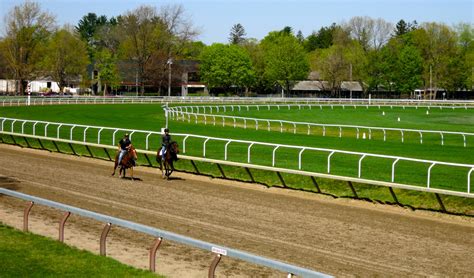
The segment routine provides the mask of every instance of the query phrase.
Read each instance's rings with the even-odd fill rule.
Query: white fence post
[[[430,184],[431,172],[432,167],[436,165],[436,163],[434,163],[428,168],[427,181],[427,188],[430,188]]]
[[[275,165],[275,162],[276,150],[281,146],[277,146],[273,149],[272,158],[272,167],[276,166]]]
[[[57,128],[57,137],[59,140],[60,136],[60,129],[63,124],[59,124]]]
[[[401,159],[398,158],[393,162],[392,167],[392,171],[391,182],[394,182],[395,178],[395,167],[396,163]]]
[[[211,139],[209,138],[208,138],[204,141],[203,146],[203,157],[206,157],[206,143]]]
[[[362,160],[366,157],[365,153],[359,160],[358,165],[358,176],[360,179],[361,175],[361,170]]]
[[[299,151],[298,160],[298,169],[301,170],[302,166],[302,154],[306,148],[302,148],[300,152]]]
[[[329,175],[330,172],[330,160],[331,156],[336,152],[334,151],[333,151],[328,155],[327,162],[327,171]]]
[[[89,128],[90,127],[86,127],[84,130],[83,135],[83,142],[86,142],[86,133]]]
[[[254,144],[255,143],[251,143],[248,148],[248,163],[250,163],[251,152],[251,148]]]

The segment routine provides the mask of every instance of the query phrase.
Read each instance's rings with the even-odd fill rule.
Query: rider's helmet
[[[168,133],[169,131],[168,127],[167,129],[166,127],[164,130],[165,133]]]
[[[124,137],[128,138],[129,136],[129,134],[127,133],[125,133]]]

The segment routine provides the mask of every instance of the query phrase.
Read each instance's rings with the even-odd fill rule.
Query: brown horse
[[[125,177],[126,173],[126,169],[130,168],[131,170],[131,177],[133,181],[133,167],[135,166],[135,162],[137,159],[137,153],[134,147],[131,145],[128,151],[123,157],[121,162],[118,166],[118,162],[119,152],[115,157],[115,161],[114,170],[111,176],[115,175],[116,167],[120,166],[119,175],[119,177],[122,173],[122,177]]]
[[[178,160],[177,155],[179,152],[179,148],[177,143],[173,141],[168,145],[164,159],[160,153],[161,147],[157,152],[157,159],[156,159],[160,164],[160,168],[162,172],[162,175],[163,179],[169,179],[169,177],[174,170],[173,162]]]

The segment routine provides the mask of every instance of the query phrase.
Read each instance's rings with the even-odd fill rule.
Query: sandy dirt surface
[[[162,180],[158,170],[140,167],[135,170],[136,181],[111,177],[112,163],[104,161],[22,148],[0,144],[0,186],[177,233],[338,276],[451,276],[474,277],[473,251],[474,247],[474,219],[426,211],[414,211],[398,207],[346,199],[336,199],[316,194],[260,186],[180,173],[176,173],[173,180]],[[211,253],[164,241],[157,254],[157,271],[170,277],[205,277],[213,257]],[[112,226],[107,243],[107,255],[129,264],[143,268],[148,266],[148,251],[153,241],[153,237]],[[65,243],[98,253],[102,223],[72,215],[66,224]],[[283,277],[283,273],[224,257],[215,274],[229,277],[268,276]],[[37,205],[32,209],[30,231],[56,238],[58,224],[63,212]],[[0,221],[18,228],[22,228],[22,211],[26,202],[0,195]]]

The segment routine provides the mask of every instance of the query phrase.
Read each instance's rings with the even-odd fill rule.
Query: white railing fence
[[[297,104],[313,104],[317,105],[321,104],[325,105],[329,104],[338,105],[370,105],[393,106],[448,106],[469,108],[474,106],[474,101],[452,100],[423,100],[401,99],[351,99],[329,98],[286,98],[264,97],[182,97],[133,97],[125,96],[101,97],[97,96],[93,97],[87,96],[65,97],[9,97],[5,96],[0,98],[0,106],[40,105],[67,104],[120,104],[131,103],[135,104],[146,103],[221,103],[219,104],[232,103],[260,104],[264,103]]]
[[[304,167],[306,171],[318,173],[314,170],[313,165],[304,166],[302,158],[305,153],[310,153],[326,154],[326,174],[331,174],[331,168],[334,167],[332,159],[333,155],[341,155],[357,157],[358,163],[356,169],[358,178],[362,178],[362,172],[367,173],[374,170],[363,170],[363,161],[370,158],[391,160],[391,166],[390,179],[393,184],[396,179],[396,166],[399,162],[403,162],[423,164],[427,167],[425,183],[424,187],[428,189],[432,187],[432,170],[434,166],[445,167],[453,167],[468,175],[464,179],[466,185],[462,191],[471,194],[471,175],[474,168],[474,164],[455,163],[386,155],[338,150],[332,149],[269,143],[265,142],[252,141],[188,134],[172,133],[174,138],[182,138],[182,153],[186,154],[188,140],[193,139],[193,153],[198,153],[197,148],[201,149],[203,159],[208,156],[208,148],[209,142],[219,142],[223,144],[223,149],[219,150],[213,147],[212,152],[217,152],[224,157],[224,162],[229,160],[229,144],[242,146],[233,153],[231,157],[244,158],[248,164],[278,166],[289,169],[288,164],[297,164],[296,168],[301,171]],[[140,141],[134,140],[134,146],[144,146],[145,150],[149,150],[152,144],[157,149],[161,141],[160,132],[95,126],[91,126],[28,120],[5,118],[0,118],[1,124],[0,132],[6,133],[28,134],[73,141],[115,145],[118,131],[129,132],[132,141],[135,135],[140,135]],[[258,147],[266,147],[272,152],[271,161],[263,161],[264,157],[261,153],[252,154],[252,148]],[[298,153],[291,162],[286,159],[278,161],[278,155],[282,157],[296,151]],[[102,133],[107,129],[109,138],[104,139]],[[24,128],[27,123],[30,128]],[[460,176],[453,177],[462,180]],[[56,132],[47,132],[54,129]],[[410,185],[419,186],[414,183]]]
[[[227,115],[213,114],[206,114],[192,111],[198,106],[193,106],[188,113],[184,107],[178,109],[174,107],[168,108],[168,115],[173,119],[191,122],[198,123],[198,119],[206,125],[209,118],[209,124],[226,126],[241,127],[245,129],[249,128],[248,123],[253,125],[256,130],[279,130],[281,133],[286,132],[291,132],[295,134],[302,131],[308,135],[315,134],[317,130],[322,136],[326,136],[326,132],[328,128],[338,129],[338,136],[343,138],[344,130],[349,130],[354,133],[357,139],[363,138],[372,139],[373,131],[379,131],[383,137],[383,141],[387,141],[387,131],[399,134],[402,144],[405,140],[406,133],[418,135],[420,144],[423,144],[423,134],[434,134],[439,135],[440,145],[445,145],[445,135],[456,135],[463,139],[463,146],[467,148],[467,137],[474,137],[474,133],[437,130],[405,129],[401,128],[379,127],[352,125],[328,124],[323,124],[308,122],[302,122],[272,119],[268,119],[245,117]]]

